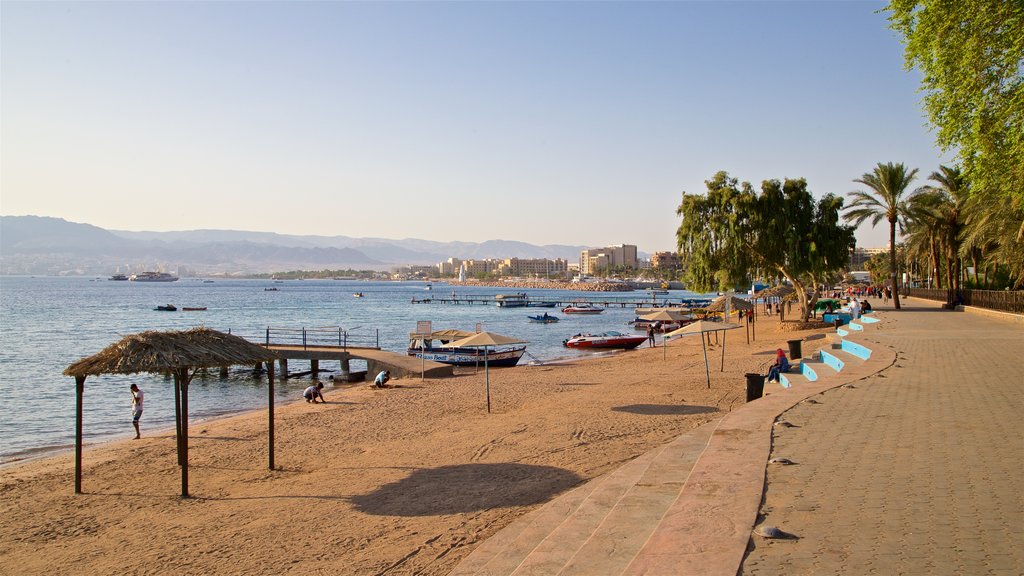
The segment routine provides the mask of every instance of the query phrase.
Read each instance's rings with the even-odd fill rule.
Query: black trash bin
[[[766,376],[758,373],[745,373],[746,381],[746,401],[749,402],[761,398],[763,394],[764,385]]]
[[[802,339],[797,339],[795,340],[789,340],[787,341],[789,348],[790,355],[790,359],[793,360],[798,359],[802,357],[802,351],[801,347]]]

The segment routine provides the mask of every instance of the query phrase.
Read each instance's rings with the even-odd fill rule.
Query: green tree
[[[913,194],[905,196],[907,190],[917,173],[917,169],[908,171],[902,163],[889,163],[885,164],[879,163],[873,171],[853,181],[868,186],[871,192],[853,191],[847,194],[852,200],[843,218],[857,226],[869,218],[874,227],[884,218],[889,222],[890,280],[893,291],[894,308],[900,309],[900,304],[897,286],[896,231],[904,232],[903,221],[911,215],[908,200]]]
[[[938,183],[938,186],[930,185],[920,188],[914,196],[912,202],[915,207],[911,212],[914,217],[925,218],[929,228],[934,232],[945,260],[947,284],[947,302],[952,303],[960,289],[960,255],[969,197],[969,188],[962,172],[954,167],[940,166],[940,170],[931,174],[929,179]]]
[[[783,276],[793,284],[800,302],[803,321],[807,320],[818,293],[814,290],[809,303],[806,284],[816,288],[819,279],[842,268],[853,240],[853,227],[839,225],[839,215],[843,199],[829,194],[816,203],[804,179],[764,180],[759,195],[748,182],[741,183],[722,171],[706,182],[707,194],[703,196],[685,194],[676,212],[683,219],[677,231],[678,248],[687,263],[685,278],[690,289],[703,290],[732,287],[742,282],[754,271]]]
[[[923,101],[930,123],[936,127],[938,144],[945,150],[956,150],[974,194],[990,198],[1009,197],[1017,212],[1024,212],[1024,1],[1012,0],[892,0],[888,6],[890,27],[903,36],[905,47],[905,64],[908,69],[917,68],[923,73],[921,88],[925,95]],[[1018,242],[1024,239],[1024,218],[1014,230]]]

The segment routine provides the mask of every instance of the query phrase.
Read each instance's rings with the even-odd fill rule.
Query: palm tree
[[[917,173],[917,169],[909,170],[901,163],[894,164],[890,162],[885,164],[879,163],[871,173],[865,173],[861,178],[853,180],[870,188],[870,192],[860,191],[852,191],[846,195],[852,199],[843,218],[856,226],[870,218],[874,227],[884,218],[889,222],[890,280],[893,291],[893,300],[896,310],[900,308],[896,278],[897,272],[896,249],[896,231],[898,226],[902,235],[903,229],[902,221],[909,213],[907,200],[904,195]]]
[[[969,185],[958,167],[940,166],[940,170],[931,174],[929,179],[939,183],[939,186],[924,186],[916,191],[912,203],[921,205],[930,216],[931,224],[937,236],[946,261],[947,293],[947,302],[951,304],[961,289],[960,280],[960,260],[963,235],[969,197]]]

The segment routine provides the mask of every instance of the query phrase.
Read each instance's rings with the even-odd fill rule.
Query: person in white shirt
[[[132,396],[132,420],[136,433],[135,439],[140,439],[140,434],[139,421],[143,412],[144,392],[140,390],[136,384],[131,384],[130,389]]]

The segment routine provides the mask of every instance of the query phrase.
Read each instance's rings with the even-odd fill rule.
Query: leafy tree
[[[939,247],[942,251],[945,259],[947,286],[947,302],[953,302],[961,287],[959,283],[960,273],[959,267],[963,230],[965,226],[966,212],[969,190],[966,180],[958,168],[940,166],[940,170],[931,174],[929,179],[938,182],[938,186],[931,185],[920,188],[914,196],[912,203],[919,208],[912,213],[919,217],[925,217],[936,235]]]
[[[884,218],[889,222],[890,274],[890,280],[893,291],[894,308],[900,309],[900,304],[897,287],[896,232],[898,227],[903,233],[904,227],[903,223],[910,215],[910,208],[907,201],[912,194],[905,198],[906,191],[916,175],[917,169],[908,171],[902,163],[894,164],[890,162],[886,164],[878,163],[873,172],[867,173],[853,181],[868,186],[871,192],[853,191],[847,194],[852,200],[843,218],[856,226],[870,218],[873,227]]]
[[[819,279],[842,268],[853,240],[853,227],[838,224],[843,199],[829,195],[816,202],[808,190],[805,179],[768,180],[763,182],[759,195],[748,182],[740,183],[721,170],[712,179],[705,182],[707,194],[703,196],[684,194],[676,213],[683,218],[677,232],[677,247],[687,263],[685,277],[689,287],[704,291],[722,287],[731,287],[743,282],[754,271],[783,276],[793,284],[800,302],[804,322],[809,317],[816,291],[809,302],[805,286],[809,281],[815,288]]]
[[[956,149],[974,193],[992,199],[1009,197],[1014,210],[1024,214],[1024,1],[1012,0],[892,0],[888,6],[890,27],[903,36],[905,47],[905,64],[908,69],[917,67],[923,74],[921,89],[925,94],[923,101],[929,120],[937,129],[937,141],[944,150]],[[1014,230],[1017,242],[1024,241],[1024,219],[1018,219]]]

